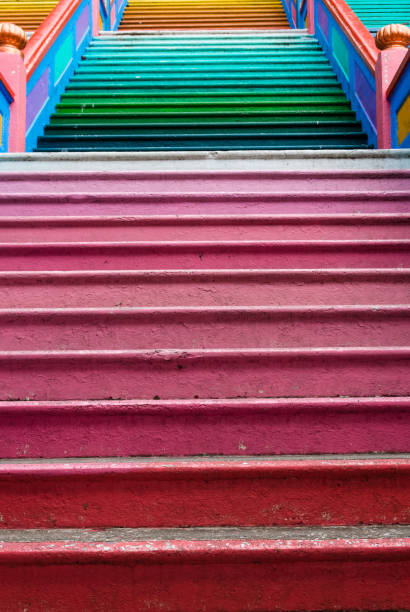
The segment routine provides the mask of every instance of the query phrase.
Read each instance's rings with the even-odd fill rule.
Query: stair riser
[[[331,150],[339,148],[344,150],[367,149],[363,135],[341,134],[330,135],[321,131],[320,135],[310,134],[301,137],[285,133],[280,136],[266,137],[262,135],[255,134],[255,136],[245,138],[236,136],[206,137],[195,138],[189,133],[185,138],[164,136],[157,138],[151,134],[141,137],[126,136],[106,138],[101,133],[93,137],[85,137],[78,141],[76,137],[70,138],[59,137],[50,140],[45,137],[40,137],[36,151],[43,152],[51,152],[68,151],[72,152],[105,151],[111,152],[144,151],[149,152],[172,151],[245,151],[250,149],[279,151],[280,150],[309,150],[317,148]]]
[[[395,395],[407,396],[410,392],[410,382],[408,378],[409,354],[407,350],[369,349],[365,351],[330,349],[318,352],[287,350],[280,352],[259,350],[222,352],[155,351],[144,353],[94,353],[42,354],[36,352],[13,356],[9,353],[2,353],[0,361],[1,383],[0,400],[22,399],[45,400],[131,398],[153,399],[245,397],[316,397],[390,395],[393,388]]]
[[[130,102],[148,105],[171,99],[187,111],[199,104],[225,103],[232,114],[244,116],[246,105],[262,98],[269,104],[286,109],[288,98],[302,110],[313,103],[316,109],[332,99],[349,108],[348,102],[317,41],[305,32],[288,35],[284,32],[272,33],[272,29],[283,27],[287,19],[282,4],[270,7],[273,16],[266,17],[266,10],[251,6],[247,13],[236,6],[218,7],[219,11],[209,12],[210,7],[203,6],[180,13],[173,7],[159,5],[155,7],[127,6],[121,28],[140,28],[128,36],[111,36],[94,40],[86,52],[82,65],[65,91],[63,101],[81,99],[82,104],[114,101],[118,104]],[[320,122],[321,113],[314,117],[309,125],[265,121],[256,126],[251,123],[238,127],[237,122],[213,125],[198,119],[197,124],[178,127],[164,117],[163,127],[117,126],[114,109],[108,109],[106,117],[88,127],[84,125],[57,125],[61,106],[36,146],[38,151],[200,151],[310,149],[365,149],[369,147],[368,138],[357,121],[347,127],[339,124],[328,125]],[[229,33],[195,33],[195,29],[226,29],[240,27],[271,28],[270,32],[236,34],[231,45]],[[188,66],[192,60],[203,62],[202,73],[185,69],[163,73],[164,62],[173,62],[180,65],[183,59]],[[149,28],[192,28],[191,34],[183,32],[170,35],[149,35]],[[266,70],[248,70],[245,65],[253,60],[263,60]],[[106,66],[106,79],[97,73],[87,76],[93,65]],[[209,72],[219,62],[219,72]],[[298,68],[292,72],[288,69],[292,64]],[[273,63],[269,68],[266,64],[267,58]],[[146,62],[140,72],[140,62]],[[152,68],[147,72],[146,63]]]
[[[127,270],[236,269],[272,269],[371,268],[403,268],[410,267],[410,250],[407,241],[397,244],[387,242],[383,245],[371,244],[344,246],[336,242],[328,246],[301,242],[299,246],[281,246],[264,243],[257,245],[242,246],[238,244],[229,245],[205,244],[186,246],[156,243],[152,246],[148,245],[108,246],[87,245],[83,247],[72,245],[62,246],[32,245],[0,246],[0,270],[22,271],[61,270]]]
[[[380,0],[376,4],[367,0],[350,0],[350,6],[355,13],[368,29],[373,29],[378,30],[388,23],[405,24],[409,25],[410,21],[410,8],[408,2],[395,0],[394,4],[387,0]]]
[[[247,310],[237,313],[208,312],[174,313],[154,312],[122,314],[118,312],[79,314],[46,313],[29,311],[25,313],[0,313],[0,350],[88,350],[178,348],[248,348],[330,346],[410,346],[409,311],[404,309],[398,313],[381,311],[382,307],[378,306],[363,313],[357,312],[322,313],[312,312],[257,313]]]
[[[408,300],[410,277],[403,273],[392,274],[382,270],[378,275],[360,274],[354,275],[341,273],[340,275],[317,273],[301,275],[265,274],[240,274],[235,277],[234,273],[206,274],[163,274],[111,274],[61,275],[29,274],[0,276],[0,308],[55,307],[68,307],[165,306],[282,305],[389,304],[406,304]]]
[[[114,241],[157,241],[246,240],[303,240],[307,237],[311,240],[356,240],[408,239],[410,232],[410,218],[404,215],[401,220],[398,214],[396,219],[370,221],[360,214],[345,222],[320,220],[316,222],[307,220],[277,221],[244,219],[232,221],[202,218],[195,222],[180,219],[135,221],[116,219],[112,220],[74,221],[63,219],[59,222],[52,218],[30,222],[22,219],[5,221],[0,218],[0,242],[14,243],[25,242],[39,242]]]
[[[207,459],[201,463],[178,462],[172,465],[157,463],[102,463],[98,464],[80,463],[45,466],[33,464],[29,466],[6,464],[0,468],[0,508],[2,529],[103,528],[118,525],[122,527],[152,527],[229,526],[406,524],[409,518],[410,496],[410,463],[404,460],[374,462],[372,466],[360,466],[348,461],[327,461],[259,462],[220,466]]]
[[[16,601],[30,606],[31,612],[41,612],[45,609],[61,612],[69,610],[94,610],[97,601],[104,602],[104,610],[128,612],[165,609],[171,612],[191,612],[195,610],[241,612],[246,609],[255,612],[275,611],[307,612],[333,609],[348,610],[367,610],[376,609],[392,610],[409,609],[408,576],[410,572],[409,549],[404,540],[384,541],[374,540],[367,543],[345,541],[336,546],[333,555],[331,542],[305,544],[297,542],[281,543],[258,541],[254,546],[239,542],[180,542],[88,544],[83,543],[4,544],[0,556],[3,586],[1,593],[4,610],[16,610]]]
[[[7,173],[0,173],[1,193],[13,195],[17,193],[35,194],[90,193],[133,193],[137,195],[169,194],[174,195],[237,195],[256,194],[268,196],[278,192],[296,196],[300,192],[322,195],[329,191],[342,194],[354,192],[358,194],[367,193],[378,195],[382,191],[390,193],[409,190],[410,180],[410,171],[393,171],[338,172],[283,172],[211,173],[207,172],[185,173],[176,172],[163,174],[153,173],[104,172],[28,173],[23,174]]]
[[[268,195],[248,194],[210,196],[186,195],[151,195],[142,196],[135,194],[92,194],[88,192],[69,195],[65,191],[59,194],[29,195],[0,195],[0,216],[54,216],[135,215],[162,215],[183,214],[188,215],[194,212],[198,215],[277,214],[324,214],[343,214],[360,213],[364,214],[385,213],[408,213],[409,194],[404,191],[402,196],[396,193],[376,194],[372,193],[352,195],[328,194],[319,195],[311,194],[300,195],[272,194]]]
[[[70,457],[178,456],[203,454],[234,455],[348,453],[402,453],[408,451],[408,433],[410,426],[410,403],[398,398],[380,399],[367,402],[363,400],[310,400],[282,400],[264,407],[256,401],[248,403],[244,401],[233,405],[228,402],[198,403],[177,402],[165,404],[160,401],[144,404],[111,402],[90,404],[71,402],[61,404],[15,403],[0,403],[0,429],[8,433],[0,440],[0,455],[5,458]]]

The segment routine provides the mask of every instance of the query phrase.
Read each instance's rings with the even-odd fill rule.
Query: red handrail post
[[[389,90],[393,80],[408,52],[407,48],[410,38],[410,29],[400,24],[393,24],[383,28],[377,33],[376,40],[376,44],[380,51],[376,64],[375,74],[376,80],[376,101],[377,123],[377,143],[378,149],[390,149],[392,145],[391,130],[391,112],[389,96]]]
[[[314,34],[315,32],[314,13],[315,1],[313,0],[307,0],[307,11],[308,29],[308,33],[310,34]]]
[[[101,28],[100,27],[100,8],[99,4],[100,0],[92,0],[92,36],[96,36],[98,35]]]

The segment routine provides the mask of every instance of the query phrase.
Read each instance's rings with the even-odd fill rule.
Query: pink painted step
[[[365,215],[359,213],[348,215],[291,215],[203,215],[119,217],[100,216],[90,217],[0,217],[0,242],[82,242],[176,240],[180,241],[237,240],[353,240],[410,239],[410,214],[398,213],[394,215],[384,214]]]
[[[5,400],[122,399],[139,398],[143,399],[265,397],[379,396],[393,394],[404,397],[410,393],[408,370],[410,362],[410,347],[353,348],[226,349],[135,350],[79,351],[0,351],[0,399]]]
[[[364,306],[234,307],[131,309],[127,308],[101,309],[0,309],[0,350],[132,349],[181,348],[247,348],[333,346],[410,346],[410,306],[389,306],[372,305]]]
[[[107,531],[65,530],[7,533],[8,540],[1,545],[0,558],[2,579],[1,598],[4,610],[16,612],[16,602],[29,603],[32,612],[84,610],[96,610],[96,601],[103,603],[105,610],[127,612],[143,612],[162,609],[172,612],[189,612],[200,610],[211,612],[242,612],[247,609],[256,612],[310,612],[333,609],[349,611],[374,609],[395,610],[409,609],[410,539],[405,529],[398,527],[366,527],[307,529],[232,529],[136,530],[116,529]]]
[[[105,528],[114,526],[129,527],[152,527],[233,526],[399,524],[408,524],[410,501],[410,457],[341,458],[319,457],[313,458],[209,458],[127,459],[123,461],[101,460],[53,462],[49,460],[25,463],[0,463],[0,529]]]
[[[30,272],[0,272],[0,308],[113,307],[201,306],[254,305],[330,305],[407,304],[410,291],[410,270],[382,269],[293,270],[248,270],[154,271]]]
[[[224,193],[166,193],[142,194],[138,192],[119,193],[115,191],[97,193],[89,191],[74,193],[62,191],[58,193],[39,193],[33,183],[32,192],[0,193],[0,215],[9,216],[50,216],[141,215],[149,215],[192,214],[194,209],[196,215],[281,214],[305,214],[400,213],[408,213],[409,205],[410,189],[390,192],[371,191],[362,193],[357,191],[296,192],[282,191],[235,193],[231,191]]]
[[[278,192],[315,194],[328,192],[389,193],[410,190],[410,170],[361,170],[359,171],[325,171],[217,172],[58,172],[0,173],[1,193],[10,195],[18,193],[37,194],[75,194],[87,192],[91,194],[116,192],[117,193],[133,193],[146,195],[167,193],[177,195],[190,193],[207,195],[218,194],[246,194],[250,193],[269,194]]]
[[[252,214],[327,213],[408,213],[408,200],[410,193],[410,172],[405,170],[393,171],[380,171],[303,172],[177,173],[88,172],[76,173],[0,173],[0,216],[71,215],[136,215],[193,214],[193,206],[196,214]]]
[[[0,172],[1,193],[29,192],[35,183],[37,193],[83,192],[85,184],[91,193],[112,191],[148,193],[174,192],[178,194],[190,192],[203,193],[236,192],[236,193],[253,191],[263,193],[278,191],[308,191],[312,192],[329,191],[348,191],[352,189],[360,191],[394,191],[410,188],[410,170],[375,170],[305,171],[273,170],[269,172],[264,171],[236,172],[129,172],[91,171],[81,172]]]
[[[407,453],[410,434],[410,397],[369,397],[364,398],[348,398],[177,400],[81,401],[51,402],[22,401],[0,403],[0,430],[8,433],[0,438],[0,456],[9,458],[62,457],[99,457],[159,455],[175,456],[203,454],[224,455],[255,455],[340,453]]]
[[[238,269],[335,268],[361,268],[366,267],[385,268],[410,268],[410,240],[336,241],[248,241],[168,242],[66,243],[0,244],[0,270],[24,271],[47,270],[128,270],[193,269]]]

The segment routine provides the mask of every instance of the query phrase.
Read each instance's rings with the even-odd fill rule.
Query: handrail
[[[377,48],[374,39],[372,35],[362,22],[346,2],[345,0],[322,0],[332,15],[339,24],[344,32],[356,49],[370,70],[374,73],[377,59],[380,52]]]
[[[24,63],[26,67],[28,81],[69,20],[83,0],[61,0],[43,22],[30,39],[24,52]]]

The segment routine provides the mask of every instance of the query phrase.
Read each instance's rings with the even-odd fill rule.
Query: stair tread
[[[185,457],[156,456],[108,457],[77,457],[0,459],[0,475],[15,473],[17,474],[54,472],[60,474],[64,471],[77,470],[81,474],[101,473],[108,471],[134,470],[135,473],[145,469],[149,471],[169,471],[175,468],[190,470],[194,469],[199,473],[204,470],[215,470],[235,469],[244,472],[251,469],[282,470],[341,470],[389,470],[393,467],[410,472],[410,453],[349,453],[341,454],[283,455],[201,455]],[[229,404],[252,405],[251,400],[208,400],[140,400],[143,406],[152,405],[169,405],[177,409],[181,405],[222,405]],[[285,401],[292,404],[305,403],[305,399],[284,400],[280,398],[276,401],[271,399],[253,400],[258,405],[273,405]],[[78,405],[82,402],[41,402],[31,401],[26,403],[50,407],[56,405]],[[347,403],[346,398],[317,398],[309,401],[314,402]],[[133,401],[118,400],[117,402],[100,401],[95,403],[98,407],[120,403],[129,406]],[[379,401],[383,398],[349,398],[356,403],[362,402],[367,406],[373,400]],[[407,407],[410,403],[410,398],[384,398],[392,401],[399,400]],[[0,408],[13,403],[1,401]],[[88,401],[87,406],[92,404]]]
[[[274,33],[235,38],[233,43],[226,32],[222,35],[185,33],[169,36],[138,36],[135,32],[123,37],[119,35],[95,39],[85,53],[83,61],[64,92],[50,123],[38,141],[37,151],[57,151],[63,149],[78,152],[92,149],[103,151],[162,151],[181,150],[185,151],[245,149],[261,150],[328,148],[338,149],[364,149],[369,147],[367,135],[351,113],[348,122],[344,114],[338,115],[340,105],[351,112],[348,102],[325,56],[314,38],[306,33],[293,34]],[[288,122],[261,116],[256,120],[247,115],[248,110],[256,111],[256,106],[284,110],[290,105],[298,105],[298,109],[328,107],[333,104],[333,115],[325,121],[321,121],[322,113],[311,115],[312,121]],[[114,116],[116,108],[123,114],[128,103],[132,109],[157,109],[156,120],[125,121]],[[81,113],[71,122],[64,114],[72,100],[81,102]],[[171,119],[169,113],[173,108],[192,113],[195,121]],[[216,112],[230,109],[232,117],[230,121],[219,114],[216,120],[198,112],[207,108]],[[94,105],[93,119],[88,121],[83,110],[86,103]],[[140,61],[150,64],[149,70],[138,69]],[[202,64],[198,72],[190,62],[199,60]],[[104,115],[94,107],[105,103]],[[276,63],[276,70],[266,64],[269,60]],[[93,65],[104,71],[100,75],[93,70]],[[264,65],[251,64],[254,59],[263,61]],[[189,56],[188,68],[181,64]],[[131,15],[129,4],[124,15]],[[300,69],[301,61],[305,67],[303,75]],[[181,67],[175,70],[175,61]]]
[[[390,540],[403,539],[402,545],[410,548],[410,527],[394,525],[390,526],[376,526],[363,525],[346,527],[271,527],[267,528],[259,527],[246,528],[228,527],[164,528],[114,528],[101,530],[95,529],[18,529],[12,530],[4,529],[0,530],[0,543],[24,543],[59,542],[69,545],[70,542],[96,543],[103,542],[166,542],[166,550],[176,550],[180,547],[173,546],[171,542],[180,541],[182,546],[184,541],[239,541],[246,540],[246,547],[242,543],[240,550],[252,550],[253,545],[259,542],[273,540],[284,542],[293,541],[318,543],[322,542],[337,541],[345,543],[348,548],[353,548],[355,541],[369,540],[369,546],[373,540]],[[148,550],[153,552],[156,548],[153,543]],[[7,551],[3,544],[2,549]],[[379,542],[382,547],[384,542]],[[67,546],[67,551],[72,548]]]
[[[410,409],[410,396],[378,396],[374,397],[329,397],[259,398],[191,399],[162,399],[94,400],[89,399],[77,400],[49,400],[45,401],[33,400],[0,400],[0,411],[15,413],[27,411],[32,412],[53,411],[53,414],[64,413],[73,409],[92,413],[118,411],[122,412],[145,411],[150,414],[162,409],[172,409],[173,413],[195,410],[204,410],[208,411],[220,409],[235,410],[282,408],[289,410],[293,408],[326,408],[330,406],[342,409],[356,408],[360,410],[389,406],[393,409],[397,408]],[[372,453],[348,454],[327,454],[322,456],[326,458],[344,459],[351,458],[373,459],[377,456],[381,458],[395,458],[397,454],[379,452],[378,455]],[[0,463],[24,461],[29,462],[38,460],[25,457],[21,459],[0,458]],[[95,458],[74,458],[69,461],[94,461]],[[300,455],[289,455],[283,454],[278,457],[284,459],[291,457],[297,459]],[[56,462],[66,462],[68,457],[52,459]],[[313,459],[321,455],[302,455],[306,458]],[[260,455],[252,455],[255,459],[264,457]],[[408,454],[400,453],[406,459]],[[272,459],[279,455],[270,455]],[[113,456],[114,461],[121,460]],[[127,457],[122,460],[127,461],[131,457]],[[151,460],[144,456],[143,460]],[[109,456],[103,459],[109,460]],[[46,460],[41,458],[40,462]],[[174,460],[175,456],[169,459]]]

